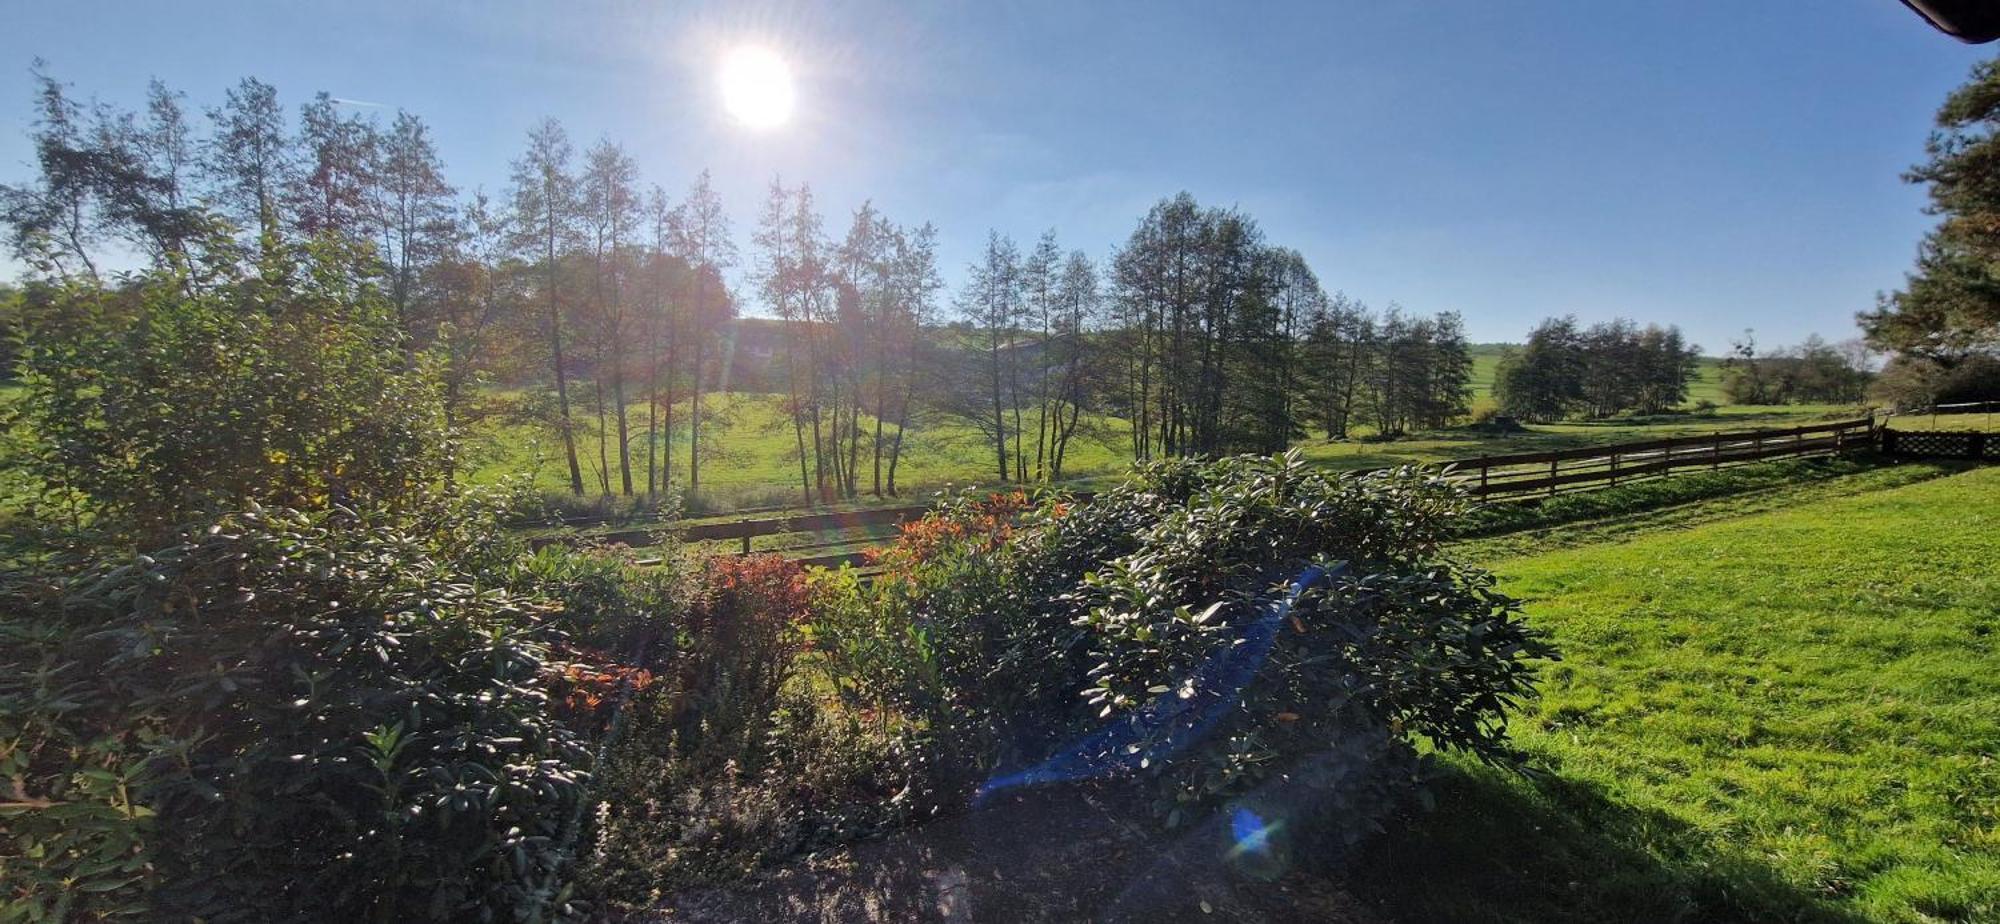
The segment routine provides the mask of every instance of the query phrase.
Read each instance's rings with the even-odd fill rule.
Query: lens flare
[[[1158,761],[1169,760],[1204,739],[1237,705],[1240,693],[1254,679],[1272,648],[1280,625],[1291,616],[1293,608],[1308,590],[1348,569],[1345,562],[1328,567],[1309,566],[1295,577],[1285,592],[1261,603],[1261,614],[1246,624],[1234,642],[1217,646],[1185,679],[1130,716],[1117,718],[1098,730],[1066,744],[1041,763],[1016,772],[991,778],[975,792],[975,807],[999,792],[1018,787],[1082,780],[1143,769]]]

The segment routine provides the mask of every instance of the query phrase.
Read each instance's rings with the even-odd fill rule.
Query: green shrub
[[[1461,494],[1446,481],[1414,469],[1362,475],[1327,475],[1290,456],[1154,463],[1086,505],[1004,496],[958,498],[914,525],[879,559],[887,572],[866,592],[855,582],[835,582],[816,634],[837,684],[912,714],[938,756],[942,795],[967,780],[995,785],[1113,774],[1157,779],[1168,819],[1228,801],[1250,805],[1277,786],[1294,802],[1312,801],[1349,838],[1368,828],[1413,782],[1419,742],[1506,762],[1505,710],[1532,691],[1532,659],[1552,655],[1486,575],[1442,560],[1439,550],[1465,508]],[[1289,592],[1297,596],[1288,610],[1273,609]],[[1294,577],[1334,571],[1288,588]],[[1295,790],[1309,780],[1321,784],[1309,795]]]
[[[626,548],[574,548],[553,544],[508,562],[508,584],[519,591],[551,597],[562,605],[555,619],[570,641],[600,658],[649,668],[670,658],[678,642],[676,636],[691,605],[690,559],[677,547],[664,542],[657,564],[639,566],[635,553]]]
[[[91,527],[141,545],[170,539],[175,529],[252,503],[308,509],[348,506],[401,507],[432,492],[442,479],[448,451],[438,378],[428,362],[412,360],[392,306],[372,275],[378,262],[361,246],[324,239],[303,245],[277,244],[258,261],[242,260],[230,247],[215,251],[188,272],[155,271],[119,288],[80,283],[41,289],[23,319],[26,346],[19,365],[24,391],[17,405],[24,444],[19,464],[34,476],[44,493],[45,520]]]
[[[829,583],[811,634],[835,687],[858,694],[866,706],[905,717],[922,734],[912,746],[924,749],[944,777],[934,782],[940,792],[961,789],[995,766],[1022,761],[1046,751],[1069,727],[1086,661],[1085,632],[1076,622],[1085,609],[1072,593],[1091,568],[1130,547],[1144,511],[1114,502],[1094,507],[1094,516],[1076,517],[1077,508],[1055,496],[1037,500],[1025,493],[966,493],[943,499],[929,517],[904,525],[897,542],[877,555],[884,572],[866,589],[857,582]]]
[[[215,920],[532,920],[569,913],[565,866],[583,796],[587,754],[579,739],[552,716],[547,605],[487,585],[441,558],[432,540],[396,524],[339,513],[315,517],[276,509],[236,515],[169,548],[44,579],[10,576],[6,631],[30,644],[11,647],[0,673],[23,679],[6,686],[6,738],[29,748],[6,758],[39,798],[56,803],[72,792],[91,807],[115,870],[89,870],[89,884],[152,917]],[[61,805],[24,812],[9,825],[66,826]],[[8,878],[46,879],[62,869],[8,861]],[[116,777],[116,798],[104,789],[80,792],[75,780],[104,780]],[[113,817],[127,801],[151,811],[153,817]]]
[[[1356,476],[1329,476],[1292,457],[1223,459],[1195,469],[1195,486],[1138,535],[1137,549],[1106,562],[1083,582],[1092,661],[1086,697],[1103,722],[1140,724],[1167,702],[1215,697],[1223,714],[1178,758],[1129,767],[1160,778],[1174,809],[1208,804],[1241,795],[1344,742],[1391,736],[1399,747],[1368,749],[1368,764],[1342,770],[1357,777],[1413,756],[1415,739],[1497,760],[1507,758],[1504,711],[1533,688],[1529,659],[1551,654],[1518,618],[1518,604],[1493,590],[1491,577],[1436,557],[1463,500],[1443,479],[1411,469]],[[1187,732],[1185,718],[1135,728],[1126,747],[1152,753]],[[1219,675],[1208,667],[1260,645],[1266,652],[1242,680]],[[1326,580],[1304,580],[1319,566],[1333,569]],[[1288,592],[1297,598],[1287,613],[1275,606]],[[1090,755],[1122,767],[1118,754]],[[1349,803],[1344,821],[1362,821]]]
[[[616,906],[645,907],[675,889],[730,880],[797,853],[880,831],[937,804],[922,786],[928,777],[915,763],[923,756],[909,749],[906,738],[855,713],[832,708],[804,683],[794,683],[782,691],[763,740],[717,764],[712,760],[722,753],[713,745],[690,755],[666,746],[665,725],[642,699],[632,710],[632,723],[599,777],[595,848],[582,875],[590,890]]]
[[[879,750],[856,746],[870,738],[850,717],[824,712],[796,671],[813,602],[805,574],[796,563],[775,555],[710,557],[692,576],[688,612],[677,622],[670,650],[646,662],[659,678],[634,699],[599,780],[594,852],[587,873],[593,888],[622,902],[644,903],[666,887],[726,878],[799,848],[839,813],[864,800],[843,796],[854,777],[865,778],[887,763]],[[867,797],[878,802],[887,795],[876,790]]]
[[[778,554],[721,556],[706,559],[695,583],[695,603],[680,629],[677,657],[665,667],[673,680],[661,693],[652,712],[683,753],[712,766],[753,754],[766,735],[786,683],[793,675],[801,643],[800,626],[808,617],[812,601],[802,567]]]
[[[41,921],[144,918],[154,881],[154,812],[138,795],[151,779],[148,745],[161,734],[165,723],[156,709],[136,710],[101,670],[121,649],[114,637],[74,632],[61,616],[67,586],[47,576],[67,562],[7,561],[7,577],[0,581],[0,778],[10,790],[0,797],[0,866],[0,920]]]

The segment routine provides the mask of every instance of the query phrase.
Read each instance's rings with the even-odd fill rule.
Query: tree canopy
[[[1952,93],[1937,112],[1937,127],[1926,144],[1928,159],[1905,175],[1909,182],[1926,184],[1938,225],[1922,242],[1917,262],[1901,290],[1881,295],[1875,308],[1857,318],[1871,347],[1893,354],[1891,379],[1917,385],[1902,392],[1904,399],[1927,404],[1952,391],[1954,398],[2000,399],[2000,377],[1988,373],[1969,383],[1962,367],[1991,369],[2000,350],[2000,59],[1977,64],[1966,84]]]

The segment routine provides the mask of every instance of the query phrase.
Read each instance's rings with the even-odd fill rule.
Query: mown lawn
[[[1543,697],[1517,717],[1512,728],[1542,777],[1531,780],[1462,766],[1444,780],[1440,809],[1361,859],[1355,887],[1401,921],[1684,921],[1745,920],[2000,921],[2000,559],[2000,468],[1985,468],[1898,487],[1610,543],[1488,562],[1565,654],[1547,670]]]

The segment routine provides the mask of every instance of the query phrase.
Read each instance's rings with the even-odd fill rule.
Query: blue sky
[[[625,143],[647,177],[677,194],[705,166],[714,172],[745,250],[763,190],[773,176],[812,183],[832,232],[866,198],[899,222],[938,224],[947,277],[955,281],[992,227],[1026,242],[1053,226],[1064,244],[1104,257],[1155,200],[1185,188],[1205,203],[1242,206],[1274,241],[1301,249],[1327,286],[1375,304],[1463,312],[1475,340],[1514,340],[1548,314],[1674,322],[1714,353],[1749,326],[1765,344],[1853,335],[1852,314],[1898,283],[1926,226],[1922,192],[1898,179],[1919,158],[1935,107],[1984,53],[1936,34],[1894,0],[1792,2],[1135,4],[1083,3],[594,3],[590,2],[98,3],[15,3],[0,43],[1,177],[26,178],[30,59],[38,55],[81,93],[131,105],[155,75],[207,106],[246,74],[272,81],[290,106],[318,91],[416,112],[430,122],[455,183],[498,191],[531,123],[556,115],[581,145],[605,135]],[[799,75],[797,117],[783,129],[754,133],[722,115],[714,78],[725,50],[748,41],[779,48]]]

